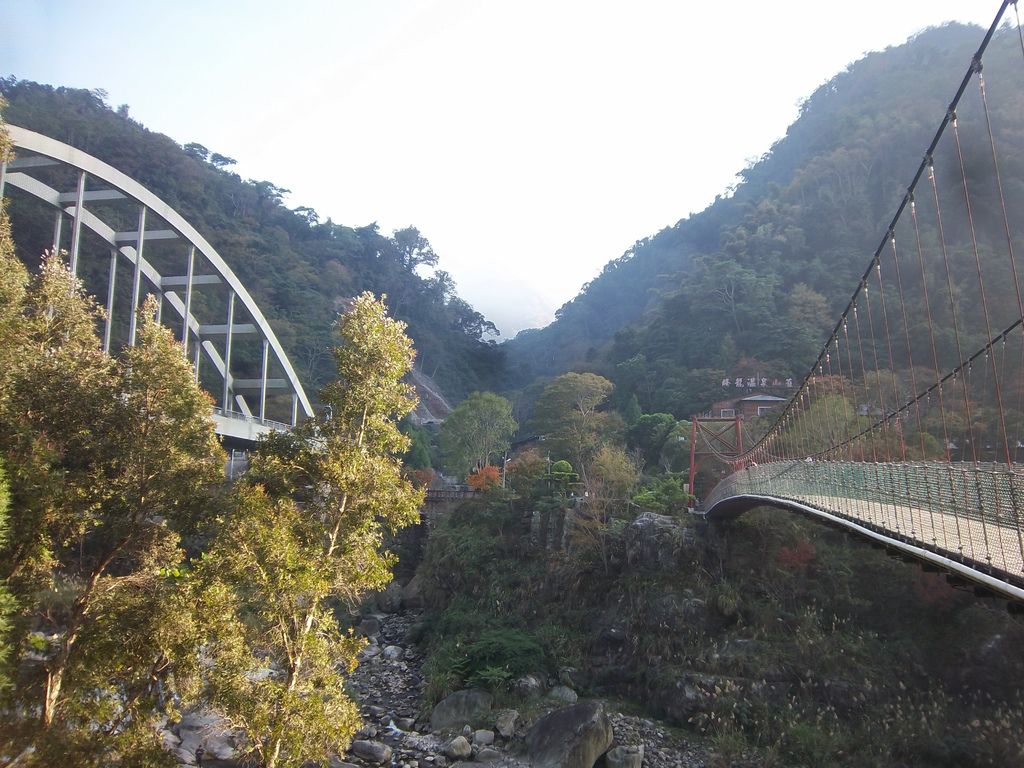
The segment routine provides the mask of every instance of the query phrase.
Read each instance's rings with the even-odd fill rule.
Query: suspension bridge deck
[[[1024,600],[1024,535],[1021,520],[1024,497],[1024,468],[936,462],[893,463],[788,461],[744,468],[722,482],[707,503],[705,513],[709,519],[734,515],[759,504],[794,508],[838,524],[922,560],[929,561],[1016,600]]]

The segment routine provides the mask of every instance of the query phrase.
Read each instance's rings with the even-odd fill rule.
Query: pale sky
[[[0,0],[4,29],[0,73],[56,85],[105,89],[111,105],[128,104],[133,118],[181,143],[195,141],[240,161],[234,169],[245,178],[264,179],[291,190],[287,201],[353,227],[377,221],[384,232],[414,224],[430,240],[463,296],[510,337],[519,329],[549,323],[555,310],[635,242],[704,208],[729,186],[749,160],[767,151],[797,116],[799,101],[864,53],[900,43],[921,29],[953,19],[988,26],[999,5],[997,0],[864,0],[844,4],[804,0],[735,0],[731,2],[556,0],[294,0],[290,1]],[[908,174],[920,158],[907,158]]]

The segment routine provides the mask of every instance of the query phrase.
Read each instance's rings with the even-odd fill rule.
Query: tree
[[[628,444],[640,450],[646,466],[652,466],[657,465],[663,447],[669,434],[676,425],[676,420],[671,414],[659,413],[641,415],[631,427],[627,434]]]
[[[194,528],[206,500],[223,479],[223,457],[213,431],[210,400],[200,389],[170,332],[156,324],[152,299],[140,310],[137,343],[116,362],[103,352],[94,329],[99,312],[57,256],[48,256],[19,307],[5,307],[8,316],[20,315],[20,333],[2,335],[5,359],[16,349],[12,368],[6,372],[0,404],[0,450],[11,477],[10,534],[0,558],[3,577],[20,604],[16,632],[19,672],[2,732],[5,751],[21,753],[23,763],[47,764],[73,753],[81,765],[111,764],[123,758],[141,761],[159,747],[152,728],[159,685],[177,652],[177,612],[167,610],[171,595],[164,573],[181,563],[180,533]]]
[[[671,430],[663,443],[658,461],[659,464],[665,472],[681,471],[688,465],[690,456],[692,433],[692,423],[688,421],[679,421]]]
[[[289,433],[274,433],[259,449],[204,560],[195,584],[210,616],[207,652],[214,664],[209,679],[208,701],[249,736],[252,752],[264,767],[299,766],[309,760],[326,762],[330,755],[344,749],[359,726],[358,710],[345,693],[340,668],[353,669],[361,641],[340,632],[333,610],[336,601],[353,608],[367,590],[382,588],[390,579],[394,556],[381,551],[383,529],[394,531],[417,520],[422,494],[403,478],[399,455],[409,447],[409,439],[398,430],[397,421],[416,405],[413,389],[401,380],[412,368],[414,353],[403,324],[388,317],[383,302],[363,293],[336,325],[342,344],[334,350],[338,377],[320,393],[333,412],[331,420],[313,419]]]
[[[5,586],[0,585],[0,693],[11,687],[10,667],[15,649],[10,636],[12,625],[11,619],[15,609],[16,605],[10,592]],[[7,527],[9,495],[7,481],[0,469],[0,552],[4,548],[7,538]]]
[[[588,481],[588,496],[579,516],[575,519],[572,533],[574,542],[583,552],[595,551],[599,555],[605,574],[610,570],[610,547],[609,536],[613,517],[624,509],[624,503],[636,485],[640,474],[635,458],[618,446],[604,444],[597,451],[586,474]]]
[[[532,497],[539,492],[547,469],[546,463],[534,446],[520,452],[506,463],[507,484],[517,495],[525,497]]]
[[[507,399],[490,392],[474,392],[452,411],[441,426],[440,435],[440,444],[447,468],[461,475],[475,468],[490,464],[493,457],[498,457],[509,447],[511,437],[519,426],[512,416],[512,405]]]
[[[490,465],[485,465],[468,476],[466,480],[467,484],[476,491],[487,491],[497,487],[501,484],[501,474],[497,467]]]
[[[411,271],[421,266],[433,267],[437,265],[438,258],[427,238],[423,237],[417,228],[412,226],[393,232],[392,239],[399,255],[402,265],[406,270]]]
[[[533,419],[534,429],[551,441],[553,450],[573,458],[583,474],[583,481],[587,482],[586,467],[592,456],[600,446],[601,440],[609,424],[608,414],[598,411],[613,391],[613,384],[605,378],[592,373],[579,373],[571,372],[558,377],[546,387],[535,405]]]
[[[407,423],[403,430],[410,439],[410,447],[403,457],[404,464],[411,469],[426,469],[432,467],[431,456],[431,444],[430,435],[425,428]]]

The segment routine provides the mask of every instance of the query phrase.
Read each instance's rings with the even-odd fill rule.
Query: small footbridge
[[[314,413],[308,397],[272,327],[243,284],[207,240],[174,209],[135,180],[93,156],[47,136],[12,125],[5,126],[14,146],[15,158],[0,167],[0,196],[25,197],[52,213],[52,250],[68,252],[70,268],[105,307],[106,315],[102,330],[103,348],[110,353],[135,344],[136,310],[150,293],[158,298],[160,321],[174,331],[200,382],[214,398],[213,416],[218,434],[233,444],[245,446],[272,429],[287,429]]]
[[[1013,2],[1005,1],[974,55],[917,167],[873,253],[865,253],[865,271],[799,387],[773,420],[695,419],[695,447],[713,455],[727,468],[719,483],[697,481],[697,494],[706,496],[699,510],[710,520],[722,520],[765,505],[799,512],[841,527],[1018,603],[1024,600],[1024,390],[1024,294],[1019,256],[1024,250],[1024,193],[1019,183],[1024,138],[1019,130],[1019,107],[1024,89],[1024,40]],[[1005,183],[1002,169],[1013,163],[1015,183]]]

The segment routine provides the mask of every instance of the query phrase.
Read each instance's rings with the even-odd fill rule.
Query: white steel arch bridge
[[[146,294],[157,296],[161,322],[175,331],[199,379],[215,399],[214,418],[219,436],[248,444],[272,429],[286,429],[313,415],[313,408],[279,340],[254,299],[216,250],[182,215],[142,185],[96,157],[47,136],[12,125],[5,126],[14,146],[15,159],[0,165],[0,197],[24,195],[49,207],[53,213],[53,250],[67,250],[70,268],[96,296],[106,295],[103,346],[108,353],[135,342],[136,312]]]

